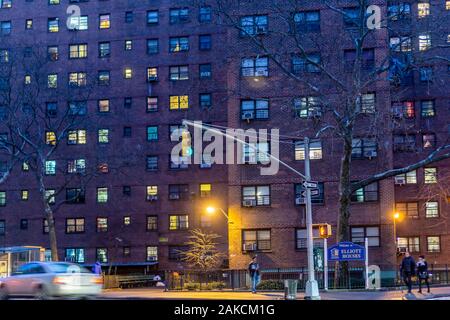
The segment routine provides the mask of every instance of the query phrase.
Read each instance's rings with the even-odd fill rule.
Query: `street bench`
[[[157,281],[153,280],[154,276],[152,275],[130,275],[128,276],[118,276],[118,281],[120,289],[121,288],[128,288],[137,287],[152,286],[156,285]]]

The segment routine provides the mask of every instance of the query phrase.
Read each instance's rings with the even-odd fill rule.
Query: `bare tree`
[[[372,152],[365,157],[372,158],[382,154],[387,154],[393,145],[384,143],[394,130],[391,125],[398,111],[384,107],[408,95],[402,81],[414,71],[427,72],[423,67],[433,63],[441,66],[449,60],[443,52],[448,46],[444,15],[441,20],[436,16],[425,18],[420,24],[408,29],[408,37],[404,36],[405,29],[395,29],[395,21],[412,14],[410,7],[386,8],[386,1],[371,1],[363,0],[307,2],[298,0],[276,1],[213,0],[208,2],[194,1],[198,7],[209,3],[214,13],[215,21],[229,31],[231,37],[241,37],[241,46],[230,46],[229,53],[232,59],[238,60],[251,50],[258,57],[266,57],[276,69],[295,82],[298,92],[305,97],[297,106],[284,108],[286,112],[293,112],[302,121],[303,130],[299,130],[298,134],[337,140],[342,144],[339,180],[339,205],[337,241],[350,240],[349,222],[351,198],[354,192],[371,184],[449,158],[450,154],[450,143],[447,135],[439,138],[440,144],[424,155],[427,150],[413,149],[421,159],[394,170],[387,159],[380,159],[377,168],[380,172],[370,173],[358,181],[351,181],[353,164],[352,159],[361,147],[362,140],[374,145]],[[381,7],[381,20],[379,26],[371,26],[368,20],[373,13],[367,9],[372,3]],[[327,15],[317,21],[319,13],[311,13],[311,17],[304,12],[317,9],[317,4]],[[435,72],[433,86],[446,82],[439,72]],[[382,94],[378,102],[370,93],[374,91]],[[270,17],[270,24],[263,18],[254,18],[263,15]],[[324,35],[324,30],[332,32]],[[389,54],[385,49],[391,47]]]
[[[87,102],[94,86],[94,79],[87,77],[85,73],[78,73],[65,87],[51,67],[52,56],[48,55],[46,46],[25,47],[11,43],[1,66],[0,83],[0,106],[4,115],[1,127],[7,131],[2,142],[2,157],[8,163],[6,172],[11,172],[12,168],[18,164],[22,165],[23,169],[33,173],[44,211],[44,216],[47,221],[52,260],[58,261],[58,250],[54,220],[54,214],[62,204],[69,202],[78,202],[84,200],[84,191],[88,182],[97,174],[96,166],[87,169],[85,159],[75,159],[67,162],[67,167],[56,165],[57,159],[61,165],[63,160],[67,160],[67,152],[68,144],[86,143],[86,132],[95,126],[95,116],[87,115]],[[77,186],[60,201],[55,201],[67,188]]]

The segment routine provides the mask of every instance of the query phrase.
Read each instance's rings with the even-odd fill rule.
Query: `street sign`
[[[314,181],[304,181],[303,184],[304,187],[307,188],[318,188],[318,182]]]
[[[311,189],[311,196],[316,196],[320,194],[320,190],[318,189]],[[304,190],[300,192],[300,196],[303,198],[306,198],[306,190]]]
[[[328,252],[328,260],[333,261],[364,261],[366,253],[365,251],[365,247],[351,242],[341,242],[329,247]]]

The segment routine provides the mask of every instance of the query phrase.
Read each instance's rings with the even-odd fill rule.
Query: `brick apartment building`
[[[177,142],[170,139],[170,132],[185,119],[198,120],[217,126],[236,128],[280,128],[280,158],[302,173],[303,167],[301,138],[305,135],[315,136],[314,120],[293,111],[296,99],[305,96],[306,89],[293,81],[236,29],[219,25],[210,6],[196,7],[192,1],[34,0],[0,0],[0,59],[4,61],[10,46],[19,43],[24,52],[36,47],[44,48],[49,53],[48,81],[58,81],[58,89],[48,104],[62,111],[69,103],[70,83],[82,78],[92,81],[94,90],[83,103],[87,111],[96,115],[95,125],[78,132],[75,142],[62,146],[59,156],[50,167],[70,168],[73,159],[82,159],[83,166],[96,166],[119,159],[123,165],[118,169],[96,176],[86,187],[80,200],[62,205],[55,213],[60,258],[90,265],[97,260],[107,264],[140,268],[178,269],[183,266],[178,257],[190,229],[201,228],[221,234],[219,249],[229,254],[223,265],[234,269],[245,268],[251,255],[257,252],[265,268],[306,266],[304,206],[300,198],[300,178],[284,167],[275,176],[260,176],[258,165],[193,165],[178,167],[170,163],[170,151]],[[414,255],[425,254],[431,263],[450,264],[450,238],[447,217],[450,212],[447,193],[450,176],[450,163],[448,159],[400,177],[387,179],[357,192],[351,208],[351,235],[354,242],[370,237],[370,264],[396,264],[397,251],[394,234],[393,212],[403,213],[397,224],[398,246],[407,247]],[[381,171],[399,167],[424,158],[435,144],[448,141],[449,109],[448,62],[436,61],[433,67],[441,82],[422,81],[423,73],[414,72],[408,82],[396,87],[388,80],[378,80],[371,90],[375,108],[379,114],[391,114],[400,103],[409,111],[407,132],[384,121],[383,141],[378,141],[378,148],[362,147],[353,160],[352,179],[356,180]],[[48,248],[48,236],[34,176],[18,165],[0,188],[0,247],[19,245],[38,245]],[[338,139],[326,137],[313,143],[312,178],[320,182],[320,195],[314,198],[313,223],[328,222],[337,231],[339,164],[342,145]],[[331,37],[336,25],[344,31],[343,18],[319,2],[312,1],[299,7],[299,12],[308,16],[310,31],[318,37]],[[449,19],[450,1],[431,1],[420,7],[416,1],[403,1],[409,4],[405,21],[392,21],[393,28],[404,28],[428,12],[430,20],[437,11]],[[276,20],[270,10],[249,5],[240,12],[263,37]],[[388,54],[392,35],[383,28],[369,43],[373,60],[378,61]],[[76,30],[69,30],[66,24],[68,5],[77,4],[81,10]],[[205,215],[205,208],[211,205],[224,209],[229,217]],[[50,172],[47,179],[56,185],[63,183],[62,173]],[[78,186],[68,186],[66,192],[55,196],[63,200]],[[386,12],[387,1],[375,1]],[[400,4],[388,2],[391,9]],[[360,130],[362,136],[365,128],[363,121]],[[448,57],[448,48],[440,52]],[[444,196],[435,193],[443,188]]]

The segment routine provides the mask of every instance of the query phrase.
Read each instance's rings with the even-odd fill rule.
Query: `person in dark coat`
[[[96,275],[101,275],[102,273],[101,263],[98,261],[96,261],[93,267],[93,273],[98,274]]]
[[[416,265],[414,260],[412,256],[407,252],[406,251],[405,256],[402,260],[400,267],[400,273],[405,284],[408,288],[408,293],[411,293],[412,287],[412,281],[411,279],[415,274]]]
[[[257,256],[254,256],[249,264],[248,269],[250,275],[251,281],[251,287],[252,293],[256,294],[256,288],[260,281],[260,267],[258,263],[257,262]]]
[[[420,257],[419,255],[419,260],[417,263],[417,272],[419,284],[419,293],[422,293],[422,281],[425,281],[427,288],[427,292],[430,293],[430,286],[428,278],[429,278],[428,267],[428,265],[423,255],[421,255]]]

